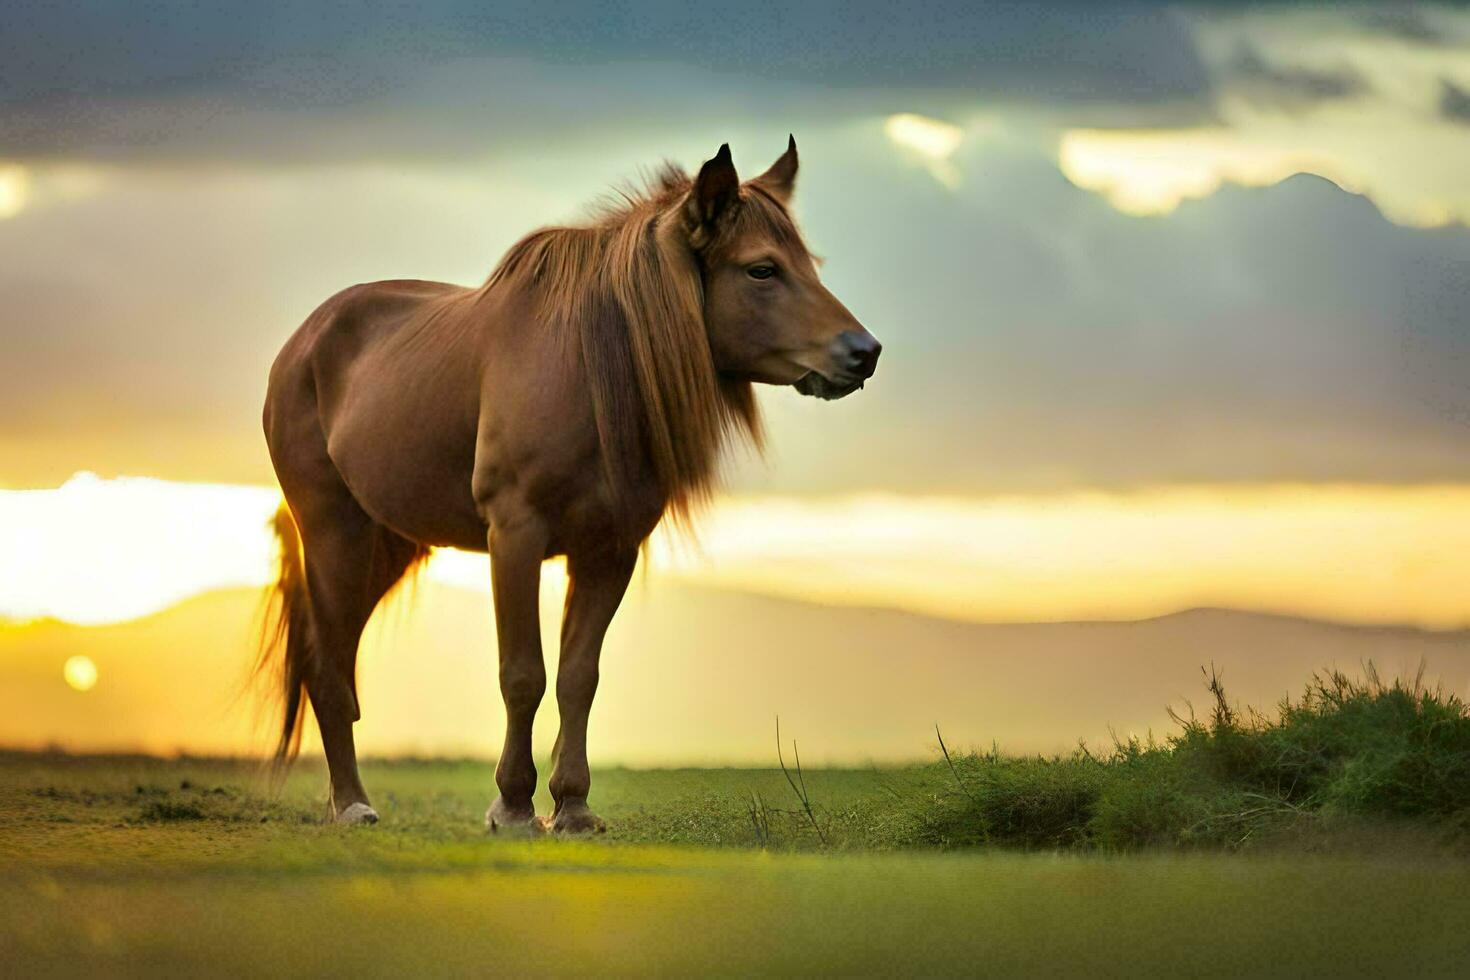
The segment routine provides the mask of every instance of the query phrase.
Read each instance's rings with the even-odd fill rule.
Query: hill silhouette
[[[769,762],[776,715],[811,763],[859,764],[929,757],[936,722],[952,747],[991,746],[1012,752],[1064,750],[1077,741],[1171,730],[1166,708],[1203,697],[1199,668],[1213,663],[1234,698],[1264,707],[1299,691],[1305,678],[1328,666],[1355,673],[1371,658],[1386,677],[1427,665],[1427,676],[1462,694],[1470,680],[1470,631],[1436,633],[1412,628],[1352,626],[1232,610],[1198,609],[1141,621],[976,625],[890,610],[842,608],[657,582],[633,589],[609,634],[593,725],[594,761],[643,765]],[[50,621],[0,629],[0,672],[9,679],[0,726],[0,746],[244,755],[262,750],[269,739],[252,724],[252,699],[239,697],[256,632],[260,595],[251,589],[205,594],[148,618],[103,627],[81,627]],[[369,628],[359,672],[364,713],[357,739],[364,754],[496,755],[502,722],[489,602],[479,594],[424,582],[413,602],[391,602]],[[78,694],[62,682],[62,664],[74,654],[92,658],[101,673],[95,690]],[[555,733],[555,699],[548,697],[537,725],[537,750],[547,752]],[[556,603],[544,603],[547,665],[554,672]]]

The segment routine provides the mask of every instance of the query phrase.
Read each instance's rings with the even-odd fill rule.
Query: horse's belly
[[[431,546],[443,546],[482,551],[486,549],[486,528],[477,511],[472,495],[473,439],[465,446],[445,445],[443,440],[424,432],[412,439],[375,437],[366,426],[356,431],[350,426],[329,440],[329,453],[357,502],[376,521],[413,540]]]
[[[325,422],[328,454],[355,498],[372,518],[406,537],[427,545],[485,551],[487,531],[473,500],[472,486],[475,452],[475,416],[466,406],[473,398],[474,380],[466,378],[455,384],[418,379],[401,369],[390,379],[368,370],[350,380],[350,396],[342,399]],[[448,397],[460,387],[469,390],[470,397]]]

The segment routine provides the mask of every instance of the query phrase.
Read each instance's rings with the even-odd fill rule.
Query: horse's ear
[[[707,242],[718,220],[739,200],[740,182],[733,164],[728,144],[722,144],[716,156],[703,164],[684,204],[685,219],[691,235],[697,246]]]
[[[793,134],[789,136],[788,147],[784,154],[764,173],[754,180],[784,203],[789,201],[794,191],[794,185],[798,167],[798,156]]]

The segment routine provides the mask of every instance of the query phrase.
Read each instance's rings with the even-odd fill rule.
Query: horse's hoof
[[[379,820],[379,815],[372,807],[364,803],[358,802],[349,805],[336,816],[335,823],[339,825],[369,825],[376,824]]]
[[[551,830],[560,835],[599,834],[606,832],[606,823],[585,804],[568,804],[562,806],[549,823]]]
[[[547,832],[544,819],[536,815],[532,806],[514,808],[509,807],[498,797],[486,813],[486,828],[490,833],[533,836]]]

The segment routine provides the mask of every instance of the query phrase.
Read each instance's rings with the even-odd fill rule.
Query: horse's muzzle
[[[840,369],[850,373],[862,380],[869,378],[874,374],[882,346],[867,330],[858,330],[846,330],[840,333],[834,342],[833,361]]]
[[[795,382],[794,388],[802,394],[829,400],[839,399],[863,387],[865,381],[873,375],[882,349],[881,344],[865,330],[845,330],[834,339],[830,351],[834,370],[830,376],[812,370]]]
[[[840,399],[863,387],[865,379],[860,379],[846,383],[830,380],[816,371],[811,371],[794,383],[795,389],[801,394],[828,400]]]

